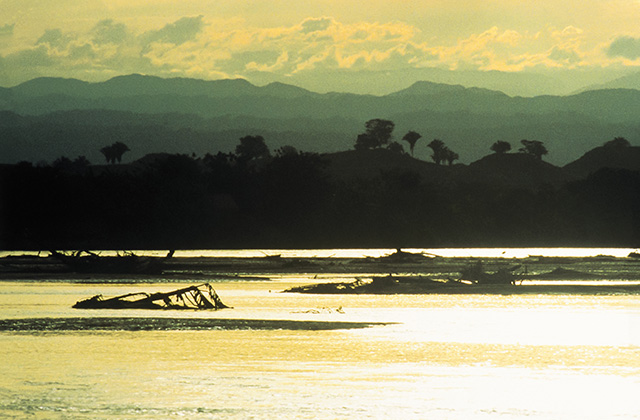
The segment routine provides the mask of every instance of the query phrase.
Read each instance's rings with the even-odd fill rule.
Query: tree
[[[289,145],[285,145],[276,150],[275,153],[276,157],[292,156],[297,155],[299,154],[298,150],[294,147]]]
[[[115,154],[115,159],[120,163],[121,163],[122,155],[126,152],[131,150],[123,143],[118,141],[112,145],[114,156]]]
[[[73,164],[79,167],[84,168],[89,167],[91,164],[89,160],[84,156],[78,156],[73,162]]]
[[[510,151],[512,146],[509,142],[498,140],[489,149],[497,154],[503,154]]]
[[[62,156],[54,161],[52,164],[52,167],[63,170],[68,170],[70,169],[72,165],[72,161],[68,158],[64,156]]]
[[[101,147],[100,151],[105,157],[107,163],[115,163],[115,160],[113,152],[112,146],[106,146],[102,148]]]
[[[116,162],[121,163],[122,156],[125,152],[130,151],[127,145],[119,141],[109,146],[103,147],[100,151],[105,157],[107,163],[115,164]]]
[[[413,157],[414,153],[414,148],[416,143],[422,136],[418,133],[414,131],[410,131],[402,138],[404,139],[401,140],[409,142],[411,154]]]
[[[448,148],[448,147],[444,146],[444,150],[443,148],[442,153],[443,160],[447,162],[449,166],[452,166],[454,161],[459,159],[459,155]]]
[[[403,146],[399,143],[395,141],[393,142],[391,142],[387,147],[388,150],[394,152],[394,153],[403,154],[405,153]]]
[[[395,125],[392,121],[380,119],[373,119],[365,122],[366,134],[377,140],[378,148],[388,144],[392,136]]]
[[[521,140],[521,144],[524,146],[518,150],[522,153],[528,154],[533,156],[537,159],[541,160],[543,155],[548,154],[548,151],[542,142],[534,140]]]
[[[376,148],[377,146],[375,139],[365,133],[361,133],[363,134],[359,134],[356,140],[354,147],[355,150],[363,150]]]
[[[262,136],[245,136],[240,139],[240,144],[236,146],[235,152],[241,160],[252,160],[262,158],[267,158],[271,156],[270,152]]]
[[[357,150],[369,149],[381,147],[387,145],[391,139],[393,130],[395,125],[392,121],[380,119],[373,119],[365,122],[365,132],[359,135],[358,136],[354,148]]]
[[[426,146],[432,149],[433,153],[431,157],[436,164],[440,165],[445,159],[443,153],[446,148],[444,142],[438,139],[434,139]]]

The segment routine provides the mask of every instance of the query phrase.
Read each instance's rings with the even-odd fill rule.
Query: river
[[[214,312],[123,310],[71,310],[74,302],[101,293],[108,296],[139,291],[167,291],[185,284],[141,283],[0,282],[0,319],[6,323],[73,321],[76,327],[58,332],[32,326],[19,331],[0,331],[0,418],[67,419],[390,419],[522,419],[640,419],[640,302],[638,296],[514,295],[510,296],[468,295],[307,295],[278,293],[289,287],[316,281],[311,274],[272,276],[270,281],[219,281],[213,285],[224,302],[235,308]],[[229,319],[223,326],[201,330],[192,329],[182,319]],[[319,322],[384,323],[364,328],[316,329]],[[87,327],[83,320],[100,317],[109,328]],[[271,320],[275,322],[258,328],[243,324],[241,320]],[[138,320],[143,329],[130,329],[132,320]],[[290,321],[306,321],[293,328]]]

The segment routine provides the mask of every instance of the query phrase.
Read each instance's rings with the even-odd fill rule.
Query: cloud
[[[314,77],[314,72],[341,71],[393,72],[435,67],[447,69],[518,71],[534,68],[569,68],[615,62],[615,57],[640,58],[640,39],[628,37],[618,38],[603,51],[602,46],[587,47],[587,32],[575,26],[559,28],[549,26],[535,32],[495,26],[445,42],[424,33],[416,26],[403,21],[341,21],[330,16],[308,17],[283,26],[251,25],[238,18],[227,20],[209,19],[202,15],[181,18],[169,23],[164,22],[143,30],[130,21],[126,23],[111,19],[100,20],[87,30],[49,29],[34,35],[35,43],[5,50],[4,61],[5,72],[15,78],[24,78],[26,62],[36,63],[35,67],[63,75],[93,80],[134,72],[166,76],[188,76],[208,79],[226,77],[254,77],[261,80],[298,76]],[[5,25],[0,31],[13,32],[14,25]]]
[[[320,18],[311,18],[304,20],[301,24],[302,29],[301,30],[302,33],[306,34],[319,31],[325,31],[334,23],[333,19],[325,17]]]
[[[6,24],[2,26],[0,26],[0,37],[12,36],[14,31],[15,26],[15,22],[14,24]]]
[[[72,46],[69,51],[68,58],[71,60],[93,60],[97,58],[97,55],[93,48],[90,44],[85,44],[77,46]]]
[[[570,25],[561,30],[552,30],[551,35],[554,38],[560,41],[574,41],[582,38],[584,33],[585,32],[581,29]]]
[[[48,44],[52,48],[57,48],[59,49],[67,47],[74,37],[68,34],[64,34],[60,29],[49,29],[44,32],[44,34],[36,41],[36,45]]]
[[[626,58],[632,60],[640,58],[640,38],[635,38],[627,36],[623,36],[616,39],[612,42],[606,50],[607,55],[610,57],[619,57]]]
[[[120,44],[126,41],[129,37],[129,32],[126,26],[122,23],[117,23],[110,19],[106,20],[102,20],[91,30],[93,43],[98,45],[107,44]]]
[[[283,53],[282,51],[272,50],[258,50],[256,51],[246,51],[235,53],[226,57],[220,64],[224,70],[233,73],[239,73],[246,69],[250,69],[252,71],[260,71],[259,68],[263,68],[271,66],[276,63]]]
[[[203,28],[203,15],[195,17],[184,17],[173,23],[168,24],[159,30],[147,32],[143,37],[148,43],[157,42],[168,43],[176,45],[180,45],[190,41],[194,40]]]
[[[5,66],[10,67],[28,69],[35,67],[50,67],[57,63],[57,60],[49,55],[48,49],[43,45],[36,46],[38,47],[23,50],[6,56],[5,59]]]
[[[478,34],[473,34],[466,38],[459,40],[454,46],[439,46],[426,48],[433,56],[437,56],[439,63],[451,69],[466,70],[496,70],[504,65],[504,61],[507,57],[511,57],[516,54],[522,43],[526,40],[525,36],[514,30],[502,30],[497,27],[493,27]]]
[[[554,47],[549,54],[548,58],[558,63],[571,64],[575,64],[581,61],[581,57],[580,57],[579,53],[574,50],[570,49],[566,49],[558,47]]]
[[[274,72],[282,69],[288,64],[289,58],[288,52],[284,51],[283,53],[278,56],[273,64],[260,64],[254,61],[247,63],[245,69],[249,71],[270,72]]]
[[[460,40],[455,45],[429,47],[428,49],[438,56],[437,64],[453,70],[473,70],[488,71],[493,70],[511,72],[516,72],[534,68],[539,69],[551,69],[564,68],[571,69],[583,66],[603,66],[606,62],[601,55],[600,48],[587,49],[584,30],[573,26],[568,26],[562,29],[549,27],[537,32],[523,32],[495,27],[485,31]]]
[[[189,49],[193,55],[197,52],[198,60],[202,61],[216,51],[216,57],[207,61],[205,68],[214,68],[220,71],[239,74],[260,72],[277,73],[283,76],[316,69],[366,68],[372,66],[383,66],[391,63],[392,56],[396,62],[404,60],[405,64],[417,57],[410,56],[412,52],[417,52],[419,48],[408,48],[409,42],[418,32],[414,27],[401,22],[381,23],[360,22],[349,24],[343,24],[330,17],[306,18],[298,24],[280,27],[245,27],[227,31],[217,31],[213,25],[208,25],[194,42],[181,47],[184,53]],[[156,49],[153,53],[155,63],[168,59],[168,55]],[[174,64],[181,66],[176,54]]]

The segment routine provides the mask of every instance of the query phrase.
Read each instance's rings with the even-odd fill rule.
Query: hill
[[[640,147],[633,147],[624,139],[615,139],[589,151],[575,161],[564,166],[564,171],[569,175],[575,178],[583,178],[603,168],[616,169],[622,169],[634,171],[640,171]]]
[[[511,153],[509,154],[492,154],[470,164],[464,171],[461,178],[473,183],[504,186],[533,187],[543,184],[559,186],[567,182],[567,177],[562,169],[527,154],[521,153]]]
[[[117,77],[102,83],[89,83],[72,79],[48,78],[35,79],[14,87],[0,89],[0,110],[5,112],[0,123],[0,145],[3,151],[2,162],[11,163],[21,160],[51,160],[63,155],[86,155],[91,161],[102,158],[96,150],[117,138],[129,145],[133,152],[126,158],[135,159],[148,153],[162,151],[203,154],[208,152],[231,151],[240,136],[261,134],[273,150],[288,144],[301,150],[317,152],[337,152],[351,149],[366,120],[374,118],[390,119],[396,123],[395,138],[400,139],[409,130],[417,131],[426,139],[439,138],[460,155],[462,162],[473,162],[487,154],[490,146],[498,139],[515,143],[523,139],[543,141],[549,150],[548,161],[562,166],[609,137],[622,136],[634,143],[640,143],[640,91],[629,89],[597,90],[569,96],[511,97],[499,91],[427,82],[420,82],[392,94],[381,96],[334,93],[320,94],[282,83],[274,83],[260,87],[243,80],[208,81],[182,78],[165,79],[139,75]],[[428,161],[430,153],[424,140],[416,146],[416,157]]]
[[[444,180],[450,173],[450,168],[439,166],[433,163],[417,160],[406,154],[395,153],[385,149],[376,149],[372,150],[356,150],[333,153],[323,155],[329,163],[327,171],[332,178],[347,181],[352,181],[358,179],[368,179],[385,176],[393,173],[398,174],[413,172],[425,180],[434,182]]]

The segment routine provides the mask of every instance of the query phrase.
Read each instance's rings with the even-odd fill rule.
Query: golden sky
[[[243,77],[258,84],[274,80],[316,84],[331,83],[331,75],[341,72],[359,76],[363,81],[372,73],[382,73],[401,79],[421,70],[530,72],[551,74],[555,71],[596,72],[601,77],[640,67],[640,0],[466,0],[367,0],[310,0],[306,1],[264,0],[245,1],[231,0],[0,0],[0,86],[11,86],[37,76],[73,77],[90,81],[105,80],[114,76],[133,73],[213,79]]]

